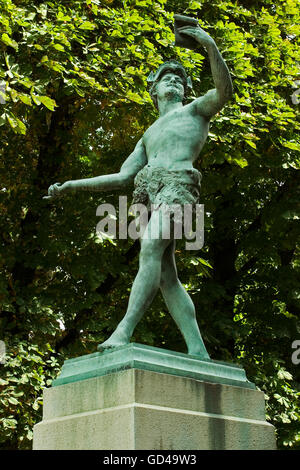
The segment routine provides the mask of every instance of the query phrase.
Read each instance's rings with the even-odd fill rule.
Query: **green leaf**
[[[245,142],[251,147],[255,149],[257,148],[255,143],[251,140],[249,140],[245,139]]]
[[[206,260],[200,257],[197,258],[201,264],[207,266],[212,269],[213,269],[212,265]]]
[[[79,27],[79,29],[89,30],[93,30],[97,27],[96,26],[95,24],[88,21],[86,21],[82,23]]]
[[[283,141],[282,144],[284,146],[288,148],[293,150],[300,151],[300,144],[296,142],[287,141]]]
[[[130,100],[140,104],[143,103],[143,100],[139,94],[129,91],[127,93],[128,100],[129,98]]]
[[[30,95],[26,94],[19,93],[18,98],[19,96],[19,98],[23,103],[27,105],[32,106],[32,101]]]
[[[13,102],[17,102],[18,100],[18,95],[19,95],[17,91],[13,89],[10,89],[10,92],[11,98]]]
[[[9,46],[15,48],[13,49],[18,49],[18,45],[16,41],[9,37],[7,33],[3,33],[1,37],[2,42]]]
[[[4,125],[6,121],[6,113],[3,113],[0,117],[0,126]]]
[[[49,110],[54,111],[54,108],[57,106],[55,100],[47,96],[38,96],[39,101],[46,106]]]
[[[233,163],[237,164],[240,168],[245,168],[248,164],[248,162],[246,158],[239,156],[233,156],[235,157],[230,156],[226,156],[226,158],[229,163]]]
[[[53,46],[56,50],[61,51],[65,51],[65,48],[63,47],[64,46],[58,43],[54,43],[56,44],[53,44]]]
[[[12,397],[9,397],[8,399],[9,403],[13,404],[14,405],[18,405],[19,403],[19,402],[16,398]]]
[[[9,418],[4,418],[2,421],[3,424],[5,428],[7,428],[16,429],[18,422],[17,424],[17,420]]]
[[[41,103],[41,102],[38,95],[36,95],[32,93],[31,92],[31,97],[35,104],[39,106]]]
[[[7,119],[11,127],[14,131],[16,133],[25,135],[26,133],[26,127],[24,123],[18,118],[12,114],[7,114]]]

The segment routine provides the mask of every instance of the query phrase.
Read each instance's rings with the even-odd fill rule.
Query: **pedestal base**
[[[68,382],[44,390],[43,421],[34,426],[34,450],[44,449],[55,450],[61,449],[104,450],[191,450],[204,449],[210,450],[225,449],[246,450],[276,449],[274,427],[265,421],[264,398],[263,393],[254,389],[245,377],[244,383],[248,386],[239,386],[221,383],[215,383],[181,375],[175,375],[144,369],[124,368],[114,372],[90,378],[75,381],[71,379],[80,369],[78,362],[92,360],[96,357],[106,358],[106,369],[116,350],[103,354],[90,355],[66,362],[61,375],[54,384],[60,380]],[[128,350],[133,354],[134,349],[145,349],[140,345],[128,345],[123,352],[123,362],[128,364]],[[179,363],[183,359],[198,361],[198,366],[205,362],[178,353]],[[170,352],[154,348],[149,348],[158,354]],[[215,361],[207,361],[211,365]],[[73,376],[70,368],[72,363]]]

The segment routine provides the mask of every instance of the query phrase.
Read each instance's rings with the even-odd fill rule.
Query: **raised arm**
[[[122,165],[119,173],[98,176],[93,178],[82,179],[76,180],[68,181],[63,184],[57,183],[49,187],[48,192],[48,196],[46,196],[42,199],[52,199],[65,193],[81,190],[82,191],[89,191],[93,192],[110,190],[119,189],[131,183],[138,171],[144,167],[147,162],[146,154],[142,138],[137,144],[134,150]]]
[[[210,118],[223,108],[224,104],[232,97],[232,83],[228,68],[217,47],[213,39],[198,25],[196,26],[186,26],[179,29],[180,33],[190,36],[206,48],[209,57],[213,79],[214,80],[215,88],[209,91],[204,95],[198,98],[191,104],[194,108],[196,112],[208,118]]]

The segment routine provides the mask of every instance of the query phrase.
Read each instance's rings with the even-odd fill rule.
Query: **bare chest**
[[[195,116],[190,113],[181,110],[179,111],[171,112],[155,121],[145,133],[143,139],[148,155],[162,151],[165,153],[167,151],[175,148],[181,151],[184,149],[190,153],[199,152],[204,144],[208,134],[209,124],[207,120],[201,116]]]

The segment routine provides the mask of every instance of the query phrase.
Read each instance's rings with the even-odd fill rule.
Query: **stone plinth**
[[[43,420],[34,427],[34,449],[135,450],[141,449],[145,450],[250,449],[275,449],[274,427],[265,421],[264,395],[248,381],[243,370],[235,365],[201,360],[192,356],[139,345],[133,343],[110,352],[97,353],[66,361],[60,376],[49,389],[44,390]]]

